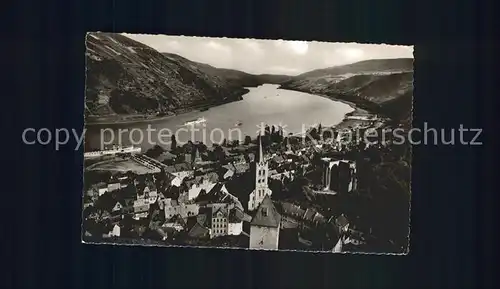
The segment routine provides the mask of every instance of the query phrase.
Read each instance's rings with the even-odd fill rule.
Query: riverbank
[[[177,113],[163,116],[151,115],[125,115],[108,116],[98,117],[94,120],[85,120],[85,126],[100,126],[105,125],[128,124],[138,124],[146,122],[156,122],[171,119],[180,115],[192,112],[199,111],[205,111],[217,106],[222,105],[229,103],[240,101],[242,100],[242,98],[233,101],[221,103],[213,104],[206,105],[194,108],[189,109],[185,109]]]
[[[108,125],[119,124],[133,124],[145,122],[158,121],[167,120],[172,118],[178,116],[178,114],[174,114],[172,115],[163,116],[147,115],[121,116],[114,116],[100,117],[95,120],[86,120],[85,123],[86,126]]]
[[[331,127],[338,129],[347,129],[355,127],[359,127],[368,125],[372,122],[371,118],[376,118],[377,114],[364,108],[359,107],[359,105],[354,102],[343,99],[337,98],[333,96],[323,94],[319,94],[304,90],[295,89],[289,88],[282,88],[285,90],[291,90],[311,94],[334,101],[343,103],[351,107],[353,111],[346,113],[342,121]]]
[[[365,118],[372,118],[376,117],[376,114],[365,109],[360,108],[354,103],[349,101],[338,99],[329,96],[323,95],[319,95],[332,100],[341,102],[348,105],[354,109],[352,112],[345,114],[344,119],[338,124],[334,126],[337,129],[347,129],[357,127],[361,127],[369,125],[373,121]]]

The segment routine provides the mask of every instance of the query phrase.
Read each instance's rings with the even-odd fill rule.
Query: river
[[[195,111],[164,119],[133,123],[105,125],[90,125],[86,127],[86,150],[100,148],[104,145],[116,144],[140,146],[144,151],[157,144],[169,149],[171,136],[175,133],[178,144],[182,144],[188,140],[201,141],[208,145],[222,142],[222,138],[243,140],[246,135],[255,138],[261,124],[277,125],[281,124],[285,133],[300,133],[312,125],[320,123],[324,126],[334,126],[343,120],[346,113],[352,112],[353,108],[344,103],[332,100],[316,95],[284,89],[279,89],[279,85],[265,84],[258,87],[251,87],[249,92],[243,96],[243,100],[213,107],[206,111]],[[204,118],[205,122],[192,125],[184,125],[185,123],[200,118]]]

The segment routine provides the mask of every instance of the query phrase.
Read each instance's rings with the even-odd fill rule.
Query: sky
[[[194,37],[138,34],[123,34],[126,36],[149,46],[160,52],[167,52],[177,54],[193,61],[205,63],[220,68],[234,69],[254,74],[276,74],[295,75],[317,69],[347,64],[370,59],[399,58],[413,58],[413,46],[399,46],[379,44],[338,43],[273,40],[241,39]]]

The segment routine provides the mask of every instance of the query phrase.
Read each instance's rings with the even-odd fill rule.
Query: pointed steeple
[[[195,153],[195,161],[200,161],[201,159],[199,149],[197,146]]]
[[[264,158],[262,144],[262,135],[259,135],[259,162],[264,162]]]

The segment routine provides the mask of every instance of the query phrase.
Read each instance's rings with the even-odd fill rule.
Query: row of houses
[[[252,218],[239,208],[233,205],[225,203],[214,203],[203,208],[197,216],[189,219],[188,224],[188,231],[187,235],[192,238],[214,238],[231,235],[239,235],[243,233],[243,222],[249,222]]]

